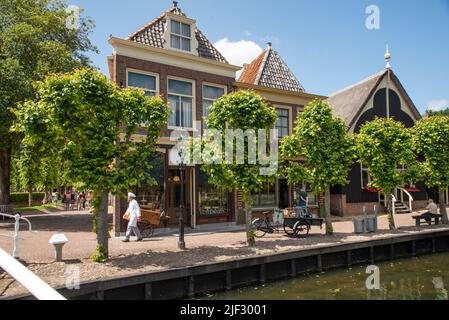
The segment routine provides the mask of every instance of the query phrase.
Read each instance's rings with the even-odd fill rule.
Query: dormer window
[[[192,38],[191,25],[174,20],[171,20],[171,29],[170,38],[171,48],[180,50],[188,52],[191,52],[191,42]]]

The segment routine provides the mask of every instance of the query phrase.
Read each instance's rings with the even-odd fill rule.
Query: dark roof
[[[159,48],[163,48],[165,43],[164,37],[164,32],[166,29],[166,14],[170,13],[181,16],[186,17],[186,16],[179,7],[172,7],[172,8],[163,13],[135,32],[128,36],[127,40],[130,40],[139,43]],[[210,42],[199,29],[195,29],[195,36],[198,43],[198,52],[199,56],[208,59],[218,61],[216,62],[228,63],[222,55]]]
[[[294,92],[305,92],[304,88],[283,60],[276,50],[275,50],[270,46],[263,52],[250,64],[245,67],[238,81],[244,83],[252,84],[271,88],[284,90]]]
[[[365,79],[360,82],[339,91],[329,96],[327,100],[332,107],[335,115],[341,117],[350,128],[357,118],[370,98],[374,94],[376,89],[382,80],[387,74],[389,69],[386,69],[374,75]],[[406,92],[399,80],[396,76],[393,71],[390,70],[391,79],[396,85],[417,119],[421,117],[419,112]]]

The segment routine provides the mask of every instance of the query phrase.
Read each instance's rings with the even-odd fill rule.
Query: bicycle
[[[281,232],[282,230],[288,235],[293,235],[294,231],[289,228],[291,227],[284,225],[284,214],[283,210],[275,209],[273,217],[273,222],[270,218],[271,212],[263,212],[264,218],[258,218],[252,221],[252,226],[255,231],[255,238],[263,238],[267,233],[272,234],[275,232]]]

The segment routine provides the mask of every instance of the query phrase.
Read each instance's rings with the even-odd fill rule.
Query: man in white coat
[[[129,221],[125,238],[122,242],[128,242],[130,241],[130,237],[132,233],[137,237],[137,241],[142,241],[143,239],[141,234],[138,228],[138,219],[139,219],[141,215],[141,211],[138,203],[135,199],[136,195],[132,193],[128,193],[128,196],[129,206],[125,214],[125,215],[129,217]]]

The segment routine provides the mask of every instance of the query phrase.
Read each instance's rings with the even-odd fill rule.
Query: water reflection
[[[448,300],[449,274],[449,254],[426,256],[410,259],[378,264],[380,271],[380,290],[367,290],[365,284],[367,277],[366,266],[356,267],[345,270],[332,271],[327,273],[313,274],[296,279],[258,286],[249,287],[228,292],[206,296],[205,299],[244,300],[258,299],[263,300],[394,300]]]

